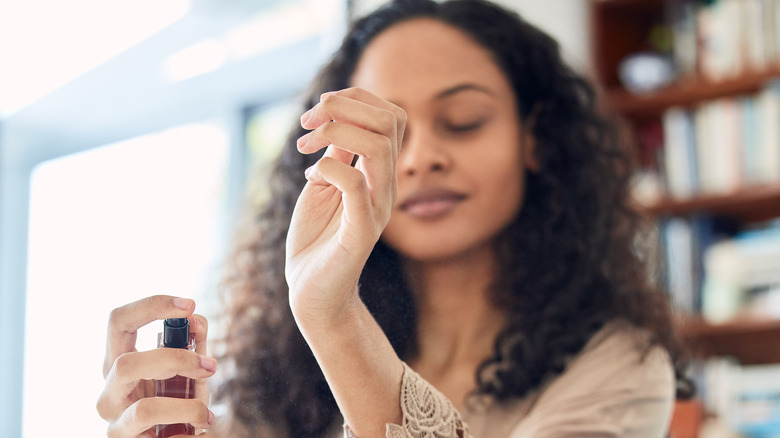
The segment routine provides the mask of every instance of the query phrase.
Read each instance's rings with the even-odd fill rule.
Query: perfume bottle
[[[163,332],[158,334],[158,348],[180,348],[194,351],[194,333],[190,334],[188,318],[171,318],[164,321]],[[156,397],[170,397],[188,399],[194,398],[194,379],[177,375],[165,380],[155,380]],[[194,435],[194,427],[186,422],[177,424],[161,424],[156,427],[157,438],[165,438],[180,434]]]

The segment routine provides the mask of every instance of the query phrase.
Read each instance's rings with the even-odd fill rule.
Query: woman
[[[237,249],[229,282],[228,324],[223,363],[229,371],[217,394],[231,412],[218,421],[225,436],[326,437],[345,433],[352,436],[462,437],[597,436],[663,436],[683,364],[664,298],[650,284],[637,241],[639,218],[627,205],[627,182],[632,169],[613,126],[597,112],[592,88],[562,63],[555,41],[513,14],[483,1],[456,1],[440,4],[424,0],[395,1],[354,24],[334,58],[320,73],[306,112],[275,166],[269,202],[255,219],[255,233]],[[117,309],[112,315],[104,373],[109,377],[97,408],[110,423],[109,436],[139,436],[156,423],[190,422],[197,428],[211,428],[215,417],[207,408],[206,378],[213,375],[217,363],[202,351],[134,353],[134,330],[153,319],[192,315],[194,302],[170,297],[155,297]],[[198,379],[197,401],[150,398],[138,379],[162,378],[178,373]],[[200,345],[206,340],[205,319],[191,316]]]

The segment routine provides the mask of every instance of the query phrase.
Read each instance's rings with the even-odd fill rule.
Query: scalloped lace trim
[[[443,395],[404,363],[404,372],[401,387],[401,405],[403,417],[401,425],[393,424],[386,424],[386,438],[466,438],[470,437],[467,426],[462,419],[460,414],[454,407],[448,398]],[[346,438],[357,438],[345,424],[344,430]]]

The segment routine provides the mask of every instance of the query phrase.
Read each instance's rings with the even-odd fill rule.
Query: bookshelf
[[[695,341],[695,353],[700,356],[730,356],[738,358],[742,365],[756,365],[776,363],[780,363],[780,321],[773,319],[742,318],[719,324],[712,324],[699,319],[694,319],[681,324],[683,335]]]
[[[746,229],[766,227],[780,217],[780,64],[780,0],[590,0],[591,44],[595,76],[606,105],[626,124],[629,141],[633,142],[645,173],[658,175],[661,189],[652,202],[636,206],[639,210],[663,223],[670,218],[694,221],[703,218],[727,222]],[[711,323],[698,309],[681,316],[677,325],[699,358],[733,357],[742,365],[780,364],[780,319],[754,316],[741,311],[723,322]],[[671,83],[641,94],[631,92],[622,86],[619,67],[622,60],[636,52],[665,53],[677,68],[677,75]],[[702,113],[725,107],[739,120],[739,134],[728,138],[736,147],[726,150],[722,131],[707,136],[707,129],[716,130],[727,119],[720,117],[704,125]],[[713,173],[707,166],[724,166],[710,157],[733,152],[729,160],[741,166],[731,177],[730,183],[717,186],[705,185],[705,170],[712,182]],[[680,138],[669,138],[680,131],[681,120],[689,122],[686,133],[695,145],[685,144],[688,163],[671,163],[681,156],[671,154],[672,147],[680,149]],[[758,141],[748,135],[758,127],[762,129],[761,151],[771,148],[768,155],[749,156],[748,142]],[[672,430],[674,436],[698,436],[697,432],[675,430],[678,418],[700,411],[679,404]],[[772,162],[777,157],[777,172],[755,177],[756,168],[749,167],[749,163]],[[694,261],[685,268],[699,272],[704,264],[704,251],[692,250]],[[681,169],[693,176],[680,187],[679,173]],[[758,108],[773,117],[753,121]],[[732,170],[719,167],[714,176],[718,178]],[[702,283],[692,282],[692,293],[702,290]],[[700,424],[701,417],[690,421],[683,419],[686,424]],[[712,47],[723,49],[724,45],[731,49],[717,53]],[[678,50],[686,42],[690,43],[685,51]],[[676,122],[677,131],[670,128]]]
[[[627,123],[637,148],[645,147],[638,139],[641,127],[654,123],[662,123],[663,114],[672,107],[694,108],[699,105],[717,99],[735,97],[757,93],[767,82],[780,77],[780,57],[760,67],[746,67],[738,74],[715,80],[697,72],[687,73],[663,88],[643,94],[632,93],[621,86],[618,69],[621,59],[634,52],[648,50],[648,36],[654,29],[669,23],[668,1],[662,0],[591,0],[592,44],[596,77],[602,88],[603,96],[611,109]],[[742,186],[724,193],[707,193],[686,197],[675,197],[663,193],[654,203],[638,207],[650,216],[686,216],[698,214],[726,217],[741,223],[753,223],[780,217],[780,180],[768,183]],[[742,324],[723,325],[718,328],[720,333],[734,328],[735,336],[750,337],[752,332]],[[701,321],[697,325],[683,326],[695,342],[703,332],[706,322]],[[780,339],[780,322],[773,327],[775,335]],[[706,342],[715,344],[718,338],[708,338]],[[713,346],[706,351],[719,352]]]
[[[776,184],[747,187],[727,194],[720,194],[700,195],[695,197],[680,199],[664,196],[649,205],[641,205],[637,208],[651,216],[671,215],[683,216],[701,212],[730,218],[742,223],[759,222],[769,220],[780,216],[780,183]]]
[[[771,66],[762,71],[752,71],[736,77],[720,81],[690,79],[675,83],[660,90],[641,95],[631,93],[621,88],[608,89],[605,97],[610,103],[612,109],[626,116],[634,119],[657,118],[667,109],[673,106],[690,106],[702,101],[723,97],[736,96],[756,93],[769,80],[780,77],[780,67]]]

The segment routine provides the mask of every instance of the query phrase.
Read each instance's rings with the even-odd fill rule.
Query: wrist
[[[342,330],[352,330],[359,323],[361,316],[368,311],[360,299],[356,286],[354,290],[337,303],[311,303],[291,302],[291,309],[297,325],[302,332],[320,333],[332,335]]]

